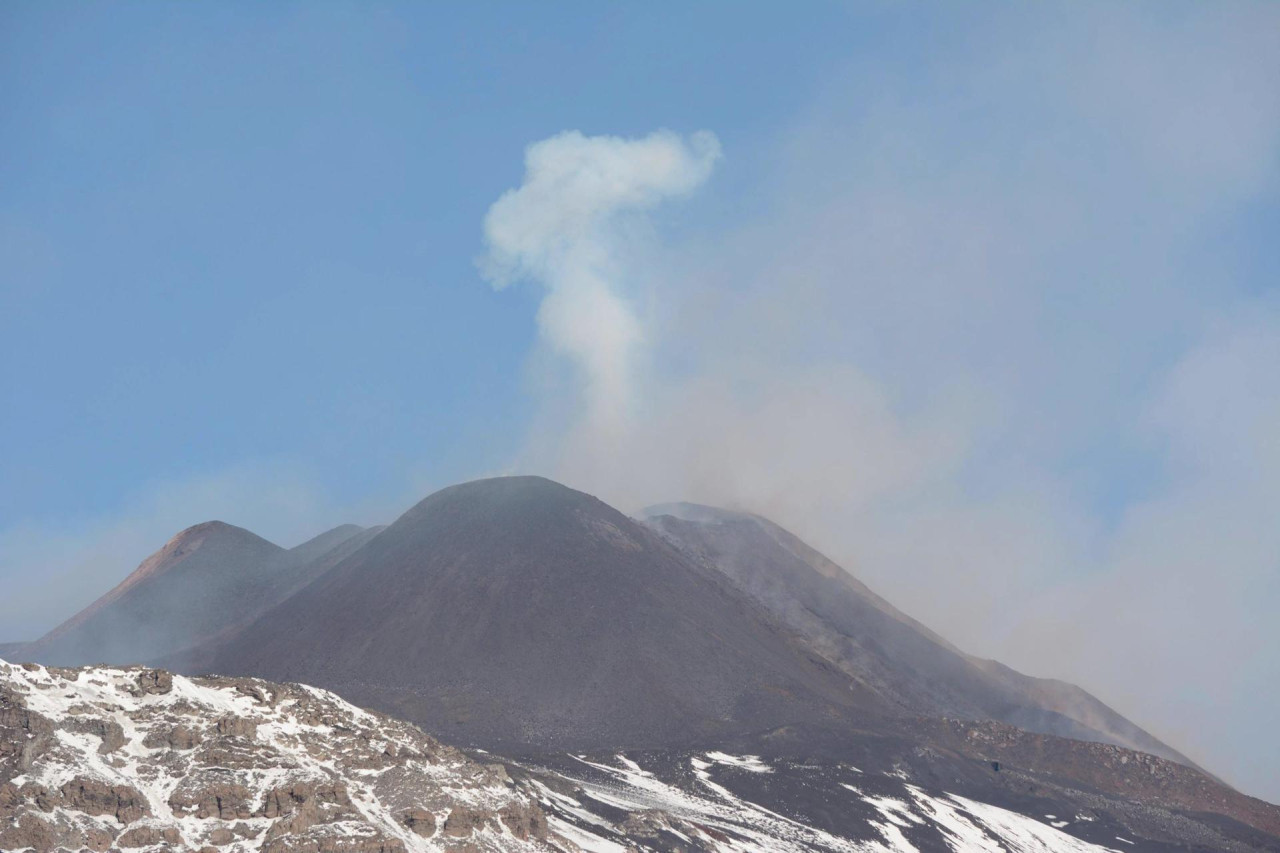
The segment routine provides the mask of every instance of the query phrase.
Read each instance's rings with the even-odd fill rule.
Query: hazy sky
[[[969,650],[1082,684],[1244,789],[1280,801],[1280,745],[1273,724],[1280,675],[1280,5],[1158,4],[806,4],[803,14],[781,4],[6,4],[0,7],[0,522],[0,640],[34,637],[107,589],[177,530],[215,516],[289,545],[340,521],[385,522],[437,486],[494,472],[543,472],[628,508],[686,498],[756,509],[792,528],[896,603]]]

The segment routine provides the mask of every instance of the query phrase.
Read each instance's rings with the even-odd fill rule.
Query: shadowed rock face
[[[971,657],[888,603],[844,570],[777,525],[756,516],[692,504],[667,504],[645,510],[646,521],[690,558],[716,568],[786,624],[801,633],[814,649],[902,713],[1006,722],[1028,730],[1065,737],[1104,742],[1141,750],[1192,766],[1192,762],[1078,687],[1056,680],[1031,678],[996,662]]]
[[[231,626],[248,622],[328,567],[323,558],[349,542],[359,542],[366,532],[352,524],[337,528],[288,551],[244,529],[214,520],[183,530],[116,587],[36,642],[7,649],[8,656],[60,665],[96,663],[140,663],[207,641]]]
[[[650,530],[587,495],[540,478],[517,476],[450,487],[425,499],[349,558],[221,647],[202,668],[314,683],[464,742],[483,744],[530,743],[545,747],[614,746],[677,742],[789,723],[876,714],[879,703],[799,643],[716,572],[691,563]]]

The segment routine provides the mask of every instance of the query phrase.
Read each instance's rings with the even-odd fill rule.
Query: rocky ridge
[[[512,764],[514,781],[502,764],[482,764],[401,721],[364,711],[319,688],[247,678],[189,678],[154,669],[94,667],[63,669],[0,662],[0,850],[114,850],[298,853],[408,853],[412,851],[706,851],[908,851],[950,848],[908,839],[902,831],[943,814],[963,844],[982,840],[1014,851],[1046,849],[1085,851],[1104,849],[1012,812],[956,798],[936,799],[913,787],[914,804],[875,794],[868,797],[852,785],[833,786],[859,818],[856,830],[841,835],[777,813],[732,792],[733,779],[775,772],[758,759],[713,752],[684,758],[687,780],[667,782],[621,755],[608,761],[565,755],[578,774]],[[905,790],[897,778],[877,776],[871,784]]]
[[[203,850],[207,853],[258,850],[270,853],[405,853],[429,850],[486,851],[573,850],[548,834],[546,818],[534,800],[514,788],[501,765],[485,766],[428,736],[414,726],[356,708],[328,692],[300,685],[283,685],[247,678],[186,678],[160,670],[102,668],[60,669],[0,662],[0,850]]]
[[[425,498],[347,558],[235,635],[194,655],[178,654],[162,659],[167,668],[185,672],[224,672],[318,685],[355,702],[410,721],[465,746],[501,751],[533,744],[555,751],[665,746],[754,731],[792,722],[876,716],[882,705],[842,673],[801,645],[791,633],[714,569],[692,564],[652,531],[597,499],[541,477],[507,477],[454,485]]]
[[[3,654],[6,659],[33,660],[52,665],[119,664],[145,663],[184,648],[201,647],[254,618],[314,579],[377,533],[377,528],[365,530],[353,525],[343,525],[287,550],[241,528],[213,520],[183,530],[143,562],[117,586],[41,638],[26,644],[11,644]]]
[[[199,851],[203,853],[412,853],[416,851],[543,851],[619,853],[930,853],[1068,851],[1209,849],[1245,853],[1274,849],[1275,838],[1209,815],[1128,802],[1096,790],[1071,789],[1026,765],[1004,728],[977,736],[1009,766],[918,746],[917,739],[841,738],[817,758],[796,758],[784,731],[744,740],[732,752],[709,749],[500,758],[477,749],[472,755],[442,744],[413,725],[360,709],[317,687],[220,676],[188,678],[157,669],[92,667],[63,669],[0,662],[0,851]],[[960,726],[953,735],[967,742],[973,730]],[[1153,758],[1177,772],[1196,772]]]

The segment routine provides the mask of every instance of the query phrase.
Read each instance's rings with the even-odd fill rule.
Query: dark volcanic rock
[[[181,833],[174,827],[161,827],[148,825],[133,827],[123,832],[115,841],[118,846],[124,848],[131,848],[150,847],[163,844],[168,845],[179,845],[182,841]]]
[[[687,505],[637,524],[589,496],[535,477],[471,482],[430,496],[385,530],[335,530],[287,553],[224,525],[188,530],[105,600],[50,636],[60,643],[84,642],[121,614],[146,617],[136,642],[162,649],[177,670],[234,672],[242,676],[188,679],[159,670],[62,670],[0,664],[0,821],[0,849],[167,847],[377,853],[415,849],[607,849],[707,851],[719,849],[846,850],[859,841],[892,850],[1023,849],[1276,850],[1280,809],[1239,794],[1192,767],[1097,740],[1185,759],[1076,687],[1038,679],[968,656],[899,611],[792,535],[763,519]],[[252,679],[254,674],[318,684],[476,747],[498,748],[522,763],[477,765],[406,724],[361,711],[318,689]],[[198,603],[203,621],[177,631]],[[192,589],[212,592],[207,600],[171,594]],[[178,648],[197,634],[207,648]]]
[[[350,557],[218,649],[205,669],[314,683],[464,742],[555,746],[671,743],[806,720],[875,715],[879,703],[809,650],[715,571],[692,564],[657,535],[594,498],[541,478],[516,476],[450,487],[425,499]]]
[[[502,824],[514,835],[518,838],[527,840],[531,838],[546,839],[548,831],[547,820],[542,810],[527,803],[512,803],[499,810],[499,818]]]
[[[72,717],[63,721],[60,727],[66,731],[91,734],[100,738],[101,744],[98,749],[99,754],[108,754],[122,747],[126,743],[122,726],[117,721],[98,718]]]
[[[477,831],[493,823],[492,816],[484,811],[463,806],[458,806],[453,809],[445,820],[443,832],[446,836],[461,838],[468,837]]]
[[[11,657],[61,665],[145,663],[208,641],[234,627],[252,621],[262,611],[284,599],[324,571],[371,534],[351,524],[338,528],[288,551],[240,528],[213,520],[182,531],[113,589],[39,640],[8,650]],[[141,690],[163,692],[167,673],[157,673],[153,685],[138,685]]]
[[[135,788],[125,785],[115,785],[90,777],[77,776],[60,787],[61,799],[60,804],[70,809],[90,815],[110,815],[122,823],[127,824],[151,813],[151,807],[141,793]]]
[[[137,680],[138,695],[163,695],[169,693],[172,688],[172,674],[164,670],[156,669],[152,670],[143,670],[139,672]]]
[[[22,657],[57,664],[78,664],[102,662],[137,663],[184,646],[217,630],[226,613],[222,602],[239,602],[252,573],[282,549],[245,530],[218,522],[205,523],[181,532],[111,591],[42,638],[21,650]]]
[[[425,837],[430,837],[436,832],[436,820],[434,815],[429,811],[419,808],[411,808],[398,815],[399,822],[416,834]]]
[[[218,771],[207,771],[187,774],[170,795],[168,803],[174,814],[180,817],[190,815],[200,819],[215,818],[226,821],[251,817],[254,811],[253,795],[248,787]]]
[[[1028,677],[994,661],[972,657],[901,612],[839,566],[778,525],[758,516],[692,504],[667,504],[645,510],[646,522],[679,547],[688,557],[714,567],[789,626],[802,634],[815,650],[904,714],[1000,720],[1029,730],[1071,738],[1111,743],[1156,754],[1194,767],[1191,761],[1078,687],[1060,681]]]

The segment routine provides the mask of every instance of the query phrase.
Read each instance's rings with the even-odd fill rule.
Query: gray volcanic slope
[[[353,701],[406,718],[456,740],[489,746],[536,744],[541,748],[618,747],[675,743],[789,723],[875,715],[879,703],[788,633],[716,571],[690,563],[659,536],[594,498],[538,477],[511,477],[466,483],[432,494],[336,567],[189,668],[301,681],[335,690]]]
[[[693,559],[714,566],[792,628],[804,635],[816,650],[891,705],[906,713],[1004,721],[1029,731],[1120,745],[1194,766],[1191,761],[1076,686],[1056,680],[1032,678],[999,663],[969,656],[889,604],[845,571],[778,525],[757,516],[686,503],[661,505],[644,511],[647,522]]]
[[[150,660],[205,642],[232,625],[244,623],[285,598],[330,565],[323,558],[352,540],[359,541],[365,531],[351,524],[337,528],[288,551],[244,529],[214,520],[188,528],[175,536],[116,587],[40,639],[10,651],[11,656],[50,664],[135,663]]]

